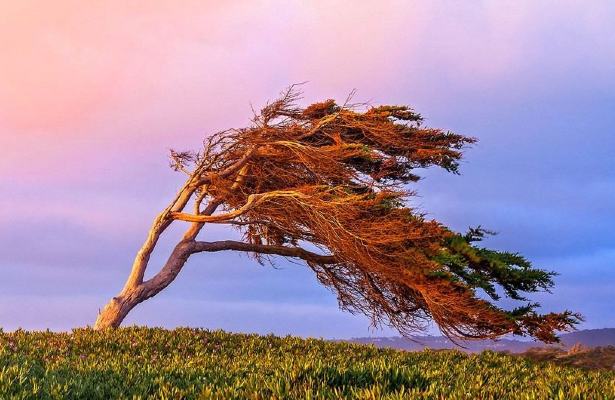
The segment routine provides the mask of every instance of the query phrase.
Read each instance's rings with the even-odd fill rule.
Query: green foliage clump
[[[0,399],[338,399],[342,398],[357,399],[615,399],[615,373],[604,371],[591,371],[536,362],[491,352],[474,355],[467,355],[457,351],[406,352],[345,343],[290,337],[261,336],[192,329],[168,330],[135,327],[104,331],[81,329],[66,333],[16,331],[11,333],[0,333]]]

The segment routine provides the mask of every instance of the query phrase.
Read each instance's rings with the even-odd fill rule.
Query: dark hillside
[[[514,353],[520,353],[535,347],[543,347],[540,342],[532,341],[525,341],[507,338],[495,341],[491,340],[483,340],[462,342],[464,347],[457,346],[452,342],[443,336],[415,336],[413,340],[400,337],[376,337],[354,338],[348,341],[355,343],[366,344],[372,344],[384,348],[391,348],[415,351],[427,348],[434,349],[458,349],[463,351],[476,352],[480,352],[485,350],[502,351],[506,351]],[[580,344],[587,347],[608,346],[615,346],[615,328],[606,328],[604,329],[582,330],[561,335],[561,345],[567,349],[577,344]]]

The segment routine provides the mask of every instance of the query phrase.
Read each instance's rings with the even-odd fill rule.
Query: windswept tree
[[[257,261],[265,262],[277,256],[301,260],[316,274],[318,281],[335,292],[341,309],[367,315],[375,326],[388,325],[407,335],[425,328],[432,320],[450,338],[493,338],[510,333],[530,336],[546,342],[557,341],[556,331],[570,330],[580,317],[570,312],[538,314],[537,305],[524,299],[525,292],[549,291],[554,273],[535,268],[520,254],[485,249],[477,244],[488,232],[478,227],[462,234],[455,232],[411,207],[407,201],[414,193],[406,188],[419,180],[417,169],[437,166],[455,174],[464,148],[473,143],[475,139],[437,129],[422,127],[422,117],[407,106],[376,106],[339,105],[331,99],[302,108],[298,106],[299,94],[292,86],[277,100],[264,107],[247,128],[226,130],[207,137],[200,152],[171,153],[173,169],[187,174],[186,181],[167,207],[156,217],[122,290],[99,312],[95,329],[117,327],[135,306],[160,292],[175,279],[191,255],[204,252],[234,251],[250,253]],[[176,221],[188,222],[187,229],[160,270],[150,279],[143,279],[160,236]],[[240,231],[243,240],[201,241],[197,236],[210,224],[226,224]],[[498,305],[499,296],[521,301],[519,308],[507,309]]]

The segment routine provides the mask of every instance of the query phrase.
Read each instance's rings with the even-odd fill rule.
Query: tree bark
[[[299,258],[309,262],[316,262],[322,264],[332,264],[338,262],[334,256],[314,253],[298,247],[292,247],[269,245],[261,245],[229,240],[213,242],[198,242],[194,240],[203,224],[193,224],[186,233],[183,240],[177,244],[163,268],[152,278],[138,285],[133,285],[128,282],[120,294],[110,300],[100,312],[94,326],[94,330],[99,330],[118,327],[129,312],[138,304],[154,296],[169,285],[177,276],[190,256],[195,253],[224,251],[228,250],[254,252],[260,254],[277,255],[287,257]]]
[[[210,177],[200,177],[198,168],[184,184],[168,207],[159,214],[155,219],[145,242],[136,255],[130,274],[120,294],[113,298],[101,309],[94,325],[94,330],[99,330],[119,327],[126,316],[135,306],[153,296],[168,286],[178,275],[190,255],[195,252],[194,241],[206,221],[194,221],[184,234],[182,239],[176,246],[163,267],[155,276],[147,281],[143,281],[144,275],[149,263],[151,255],[161,235],[174,220],[171,216],[176,213],[181,213],[194,194],[198,186],[208,182]],[[225,177],[238,172],[238,176],[231,187],[232,190],[236,189],[243,179],[248,168],[246,164],[257,148],[253,147],[241,159],[221,172],[218,176]],[[222,202],[220,199],[212,200],[203,211],[199,213],[199,207],[204,195],[199,199],[195,200],[195,208],[198,215],[205,219],[213,214]]]
[[[100,330],[119,327],[126,316],[133,308],[143,300],[131,293],[121,294],[111,299],[100,312],[96,320],[94,327],[95,330]]]
[[[100,330],[119,327],[126,316],[135,306],[155,295],[165,288],[174,280],[181,270],[190,255],[192,251],[192,240],[183,240],[176,246],[162,269],[152,278],[140,284],[131,284],[130,278],[126,285],[119,295],[111,299],[103,308],[99,313],[94,326],[94,330]]]

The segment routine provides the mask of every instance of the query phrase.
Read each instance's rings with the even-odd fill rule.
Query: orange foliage
[[[254,118],[252,127],[225,131],[207,138],[203,151],[197,154],[173,153],[174,167],[189,174],[189,185],[196,194],[195,214],[174,213],[172,218],[201,223],[226,223],[240,229],[258,260],[262,261],[275,252],[276,246],[312,248],[315,253],[330,256],[322,259],[303,257],[320,282],[335,291],[343,309],[368,315],[375,325],[388,324],[406,335],[421,329],[432,319],[448,337],[493,338],[507,333],[528,334],[546,341],[555,341],[554,331],[571,327],[575,320],[571,313],[540,315],[530,310],[515,316],[477,295],[476,287],[461,279],[437,258],[444,251],[454,251],[447,248],[446,241],[458,235],[436,221],[426,220],[422,214],[406,206],[406,199],[414,194],[406,189],[406,184],[417,181],[416,169],[435,165],[455,173],[464,147],[475,142],[472,138],[421,126],[422,117],[406,106],[363,107],[337,104],[331,99],[302,109],[297,107],[298,93],[291,88],[278,100],[268,105]]]

